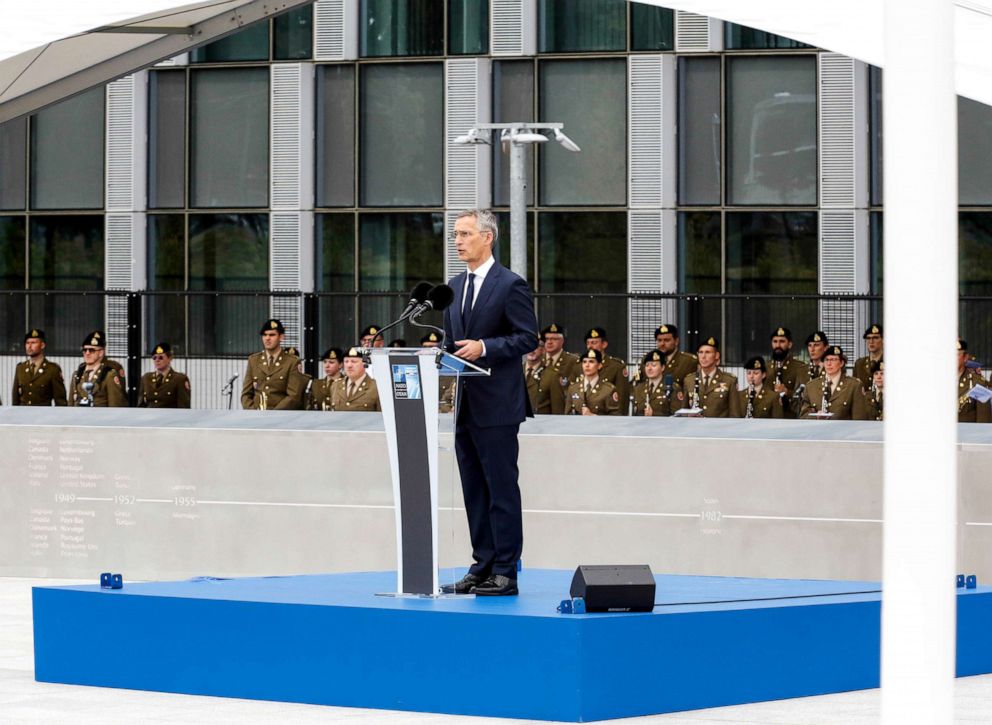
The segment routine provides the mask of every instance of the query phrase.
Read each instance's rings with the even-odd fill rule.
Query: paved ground
[[[0,578],[0,721],[5,725],[32,723],[86,725],[94,724],[169,723],[186,725],[200,723],[243,725],[262,723],[289,725],[316,723],[372,723],[388,725],[433,725],[441,722],[456,725],[523,725],[526,721],[446,716],[401,712],[325,707],[47,684],[34,682],[33,671],[30,589],[33,585],[75,583],[53,580]],[[760,725],[867,725],[879,722],[879,691],[866,691],[623,720],[635,725]],[[960,723],[992,723],[992,675],[957,680],[956,690],[956,721]]]

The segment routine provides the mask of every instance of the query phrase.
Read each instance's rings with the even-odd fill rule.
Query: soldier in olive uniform
[[[859,381],[843,374],[847,359],[840,346],[830,346],[825,349],[822,359],[823,375],[809,382],[803,395],[800,417],[805,418],[811,414],[819,412],[831,413],[830,420],[866,420],[868,416],[864,392]]]
[[[771,336],[772,353],[765,370],[771,370],[774,376],[771,382],[771,388],[782,398],[784,418],[797,418],[800,407],[802,388],[809,379],[809,370],[807,364],[793,357],[792,353],[793,345],[792,332],[787,328],[778,326]]]
[[[567,414],[569,409],[567,398],[568,386],[580,378],[582,374],[578,356],[564,350],[565,336],[565,329],[557,323],[552,323],[541,331],[541,337],[545,346],[545,366],[554,372],[557,378],[558,385],[549,390],[551,401],[551,414]]]
[[[715,337],[707,337],[698,347],[696,355],[699,362],[699,369],[685,378],[683,385],[685,392],[685,408],[695,407],[701,410],[701,417],[722,418],[738,418],[742,416],[737,378],[733,375],[719,369],[720,358],[719,343]]]
[[[863,334],[863,338],[866,342],[868,355],[856,359],[853,370],[853,377],[859,380],[866,391],[871,387],[871,362],[881,362],[884,358],[883,350],[884,344],[882,326],[873,323]]]
[[[187,376],[172,369],[171,364],[173,358],[171,346],[168,342],[160,342],[153,350],[152,360],[155,370],[143,375],[140,381],[138,393],[138,407],[161,408],[191,408],[190,382]]]
[[[305,372],[302,355],[298,349],[294,346],[286,347],[286,354],[298,357],[298,362],[295,369],[291,370],[288,389],[297,399],[300,409],[308,410],[312,408],[312,390],[314,379],[311,375]]]
[[[334,381],[343,377],[342,365],[344,356],[344,352],[341,348],[331,347],[322,355],[322,361],[325,377],[314,382],[311,391],[310,403],[313,410],[326,411],[331,410],[331,387]]]
[[[780,419],[784,418],[785,399],[771,387],[765,384],[767,375],[767,370],[764,360],[760,357],[752,357],[744,365],[747,388],[738,392],[740,409],[744,418],[755,418]]]
[[[67,406],[66,389],[62,371],[59,365],[47,359],[44,354],[46,343],[44,330],[33,329],[25,335],[24,343],[27,360],[17,365],[13,382],[12,405],[35,406]]]
[[[283,324],[277,319],[269,319],[263,325],[260,331],[263,351],[249,355],[241,397],[243,409],[267,410],[271,409],[294,410],[302,408],[303,391],[299,386],[302,381],[297,369],[299,358],[282,349],[285,332]]]
[[[552,392],[556,387],[560,388],[558,377],[554,370],[548,367],[545,361],[544,342],[538,342],[537,347],[532,351],[526,354],[522,364],[528,396],[530,400],[532,409],[535,414],[551,414],[551,398]]]
[[[440,377],[439,382],[439,412],[443,414],[452,412],[454,407],[455,399],[455,384],[456,380],[455,376],[445,375]],[[440,337],[436,332],[432,331],[422,337],[420,343],[422,347],[433,348],[437,348],[440,343]],[[389,345],[392,347],[397,347],[400,345]]]
[[[666,373],[665,355],[658,349],[647,352],[641,362],[643,373],[633,387],[631,396],[632,416],[671,416],[674,409],[681,408],[684,401],[684,395],[680,384],[675,383],[672,376]]]
[[[959,394],[958,403],[958,422],[983,423],[992,422],[992,402],[979,402],[970,397],[969,392],[977,385],[985,385],[984,379],[978,374],[977,370],[968,367],[969,358],[967,341],[958,339],[958,390]]]
[[[620,397],[613,385],[608,381],[600,377],[603,364],[603,354],[598,350],[589,347],[580,359],[582,370],[582,378],[569,386],[567,394],[570,415],[621,415]]]
[[[698,360],[696,355],[679,350],[679,332],[677,326],[670,324],[664,324],[655,329],[656,348],[666,356],[666,364],[665,368],[666,374],[671,375],[677,384],[681,384],[687,376],[694,372],[698,366]]]
[[[807,336],[806,343],[807,350],[810,360],[807,371],[809,380],[813,380],[818,378],[822,378],[824,374],[823,359],[825,351],[829,344],[826,334],[822,331],[817,331]]]
[[[83,407],[128,407],[128,403],[124,390],[123,379],[105,357],[105,337],[101,331],[93,331],[84,340],[82,347],[83,362],[74,373],[69,387],[69,405]]]
[[[603,356],[603,367],[600,373],[600,377],[612,383],[620,399],[620,415],[627,415],[630,394],[629,373],[625,360],[608,354],[607,350],[609,343],[607,333],[604,327],[594,327],[586,332],[586,349],[595,349],[601,352]]]
[[[873,420],[880,421],[884,420],[884,361],[880,360],[870,362],[871,384],[866,394],[866,414],[868,420]]]
[[[385,346],[385,340],[379,333],[383,326],[374,324],[366,327],[360,333],[359,339],[361,347],[369,348],[373,346],[379,348]]]
[[[367,374],[360,351],[353,347],[348,350],[344,357],[344,367],[345,377],[337,380],[331,386],[331,410],[352,412],[359,411],[381,411],[376,382]]]

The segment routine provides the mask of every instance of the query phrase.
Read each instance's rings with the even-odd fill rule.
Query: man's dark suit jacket
[[[487,353],[474,364],[491,369],[491,376],[462,379],[462,399],[466,404],[474,424],[483,427],[519,424],[532,413],[521,369],[522,356],[535,348],[537,341],[537,322],[528,285],[522,278],[500,265],[497,260],[485,277],[473,308],[468,329],[463,325],[462,300],[467,279],[467,271],[455,276],[449,283],[455,294],[454,301],[444,312],[444,326],[448,351],[455,352],[455,340],[482,339]]]

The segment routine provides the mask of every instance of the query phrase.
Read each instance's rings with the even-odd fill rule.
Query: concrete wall
[[[377,414],[54,409],[0,409],[0,552],[0,576],[89,577],[110,569],[132,579],[394,569],[394,515],[381,422]],[[547,418],[527,422],[521,429],[521,482],[525,512],[524,566],[572,569],[579,563],[650,563],[656,572],[806,578],[875,579],[881,578],[881,425],[876,423]],[[960,571],[992,578],[992,494],[985,483],[992,458],[992,426],[960,427]],[[470,561],[464,515],[451,450],[450,421],[444,420],[440,462],[441,566],[463,566]]]

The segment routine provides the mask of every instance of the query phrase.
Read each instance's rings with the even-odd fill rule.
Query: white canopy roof
[[[858,59],[885,68],[884,25],[884,0],[742,0],[637,0],[644,3],[708,16],[769,32]],[[958,94],[992,106],[992,54],[986,49],[992,34],[992,2],[988,0],[955,0],[955,28],[956,90]]]

